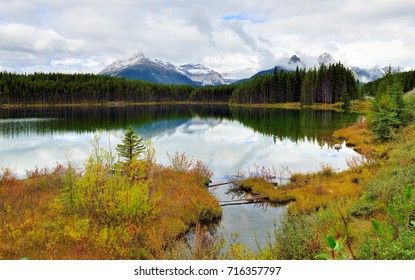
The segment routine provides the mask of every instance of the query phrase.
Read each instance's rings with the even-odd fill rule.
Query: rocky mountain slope
[[[163,84],[205,85],[221,85],[226,83],[219,73],[200,64],[186,64],[177,66],[159,59],[154,59],[146,57],[142,52],[138,52],[130,58],[116,61],[102,70],[99,74],[122,77],[133,79],[138,79]]]
[[[142,52],[139,52],[129,58],[116,61],[103,69],[99,74],[129,78],[130,79],[138,79],[161,84],[178,84],[202,86],[203,85],[222,85],[231,83],[235,81],[226,79],[219,73],[203,65],[195,63],[190,63],[177,66],[169,62],[158,59],[153,59],[145,56]],[[307,68],[318,67],[323,64],[327,66],[337,62],[330,53],[325,52],[318,56],[298,55],[295,54],[290,57],[282,57],[276,60],[275,65],[277,71],[283,70],[286,71],[293,71],[297,68]],[[372,81],[383,77],[389,67],[376,66],[369,69],[351,66],[347,66],[355,73],[355,78],[364,83]],[[249,78],[250,79],[257,76],[274,73],[274,66],[273,68],[260,71]],[[405,70],[400,67],[393,67],[392,72],[401,72]],[[247,79],[238,80],[239,84]]]

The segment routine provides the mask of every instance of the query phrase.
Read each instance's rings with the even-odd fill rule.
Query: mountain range
[[[278,71],[282,69],[286,71],[294,71],[296,67],[303,68],[307,68],[318,67],[323,64],[327,66],[330,64],[334,64],[338,62],[334,59],[332,55],[326,52],[317,57],[307,56],[305,55],[302,59],[296,55],[294,55],[289,58],[285,57],[278,59],[276,63],[276,67]],[[388,70],[389,66],[382,67],[378,66],[375,66],[371,68],[363,68],[352,66],[348,66],[354,74],[355,78],[359,80],[360,82],[365,83],[376,80],[383,77]],[[260,75],[273,74],[275,68],[270,68],[272,69],[263,70],[255,74],[250,78]],[[401,67],[391,67],[392,72],[397,73],[405,71],[405,69]]]
[[[106,67],[101,71],[98,74],[122,77],[133,79],[138,79],[161,84],[175,84],[194,85],[198,86],[205,85],[219,85],[227,83],[220,73],[200,64],[193,64],[191,63],[177,66],[159,59],[154,59],[146,57],[142,52],[138,52],[130,58],[116,61]]]
[[[219,85],[228,84],[238,81],[224,78],[220,73],[201,64],[190,63],[177,66],[169,62],[158,59],[147,58],[142,52],[138,52],[130,58],[116,61],[103,69],[99,74],[121,77],[132,79],[138,79],[161,84],[177,84],[201,86],[204,85]],[[330,53],[325,52],[317,57],[302,55],[300,57],[296,55],[289,57],[282,57],[277,60],[275,66],[278,70],[292,71],[298,68],[307,68],[318,67],[322,64],[329,65],[337,62]],[[359,81],[364,83],[372,81],[383,77],[389,67],[383,67],[377,66],[370,68],[364,68],[349,66]],[[262,75],[274,73],[274,67],[270,69],[260,71],[249,78],[240,80],[238,82]],[[405,70],[400,67],[393,67],[392,72],[402,72]]]

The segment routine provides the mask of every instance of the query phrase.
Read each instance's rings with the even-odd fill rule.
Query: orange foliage
[[[240,185],[246,190],[268,196],[270,202],[277,203],[283,203],[295,201],[289,205],[289,211],[293,213],[310,213],[333,202],[342,198],[359,197],[362,192],[363,184],[376,171],[376,167],[363,158],[356,157],[348,159],[348,164],[351,169],[337,173],[329,166],[323,165],[320,172],[308,174],[291,174],[290,182],[286,185],[275,187],[263,178],[250,178],[241,182]],[[335,131],[333,137],[347,140],[347,145],[351,146],[365,156],[369,158],[383,156],[385,151],[385,146],[375,143],[372,133],[366,129],[366,121],[362,118],[359,122],[351,126]]]
[[[362,119],[357,123],[348,127],[344,128],[338,130],[333,133],[333,137],[337,139],[342,139],[346,140],[348,146],[352,146],[355,150],[364,155],[368,157],[372,156],[374,152],[374,137],[372,132],[367,129],[365,120]]]
[[[26,173],[27,178],[18,180],[10,169],[1,169],[0,174],[0,259],[19,259],[26,256],[32,259],[143,259],[163,258],[165,248],[199,222],[212,221],[221,217],[221,210],[215,197],[209,193],[201,180],[202,173],[207,171],[199,163],[186,171],[179,171],[150,162],[144,162],[130,167],[137,170],[129,170],[124,174],[133,180],[141,180],[149,189],[147,198],[150,208],[145,217],[138,221],[129,219],[107,225],[81,209],[65,204],[62,200],[67,170],[59,165],[51,170],[37,168]],[[80,181],[82,171],[77,171],[76,176],[70,178]]]
[[[362,183],[370,177],[371,171],[370,167],[366,166],[337,173],[334,172],[327,176],[327,171],[309,174],[293,174],[291,182],[282,186],[275,187],[262,178],[253,178],[245,180],[241,183],[246,189],[269,197],[269,201],[275,203],[284,203],[292,201],[288,208],[291,213],[311,213],[321,207],[326,207],[331,203],[343,198],[359,197],[363,189]]]

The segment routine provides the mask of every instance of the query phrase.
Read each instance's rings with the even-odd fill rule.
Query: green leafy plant
[[[331,251],[331,255],[325,254],[325,253],[315,256],[315,259],[335,260],[337,259],[338,260],[344,259],[347,257],[340,255],[339,255],[344,246],[343,245],[344,240],[340,237],[337,239],[336,240],[329,236],[327,236],[326,239],[327,243],[328,243],[330,251]]]
[[[413,259],[415,256],[415,245],[413,241],[415,238],[415,229],[414,231],[415,222],[413,219],[413,214],[415,210],[413,188],[412,184],[408,184],[402,191],[402,195],[394,198],[392,203],[389,204],[387,209],[388,221],[381,222],[375,219],[372,219],[372,227],[376,238],[373,240],[367,240],[363,248],[362,255],[363,258],[387,259]]]

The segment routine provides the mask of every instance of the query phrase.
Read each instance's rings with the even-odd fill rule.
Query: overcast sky
[[[115,60],[128,57],[139,51],[152,58],[157,58],[177,64],[192,62],[201,63],[229,76],[243,77],[274,66],[278,58],[294,54],[316,56],[327,51],[337,59],[349,65],[367,67],[389,65],[407,67],[415,67],[415,0],[286,0],[236,1],[212,0],[207,1],[161,0],[144,1],[138,0],[0,0],[0,70],[5,70],[30,73],[36,71],[51,72],[87,72],[96,73]]]

